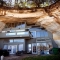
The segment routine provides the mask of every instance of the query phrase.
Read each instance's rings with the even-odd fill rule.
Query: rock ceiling
[[[6,23],[10,23],[19,22],[27,22],[29,24],[33,24],[34,23],[38,25],[42,26],[52,33],[54,33],[55,37],[56,35],[59,36],[60,36],[60,1],[58,2],[57,2],[54,4],[50,6],[49,7],[36,9],[36,8],[28,10],[27,9],[25,10],[19,10],[6,8],[4,7],[5,8],[0,8],[0,22],[1,24],[0,25],[3,26],[2,28],[1,29],[0,27],[1,31]],[[58,36],[57,38],[59,38]]]

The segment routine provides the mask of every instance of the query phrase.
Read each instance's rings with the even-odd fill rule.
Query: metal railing
[[[17,32],[10,32],[0,33],[0,38],[5,37],[31,37],[31,35],[29,31],[21,31]]]

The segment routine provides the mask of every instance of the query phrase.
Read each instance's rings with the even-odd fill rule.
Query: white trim
[[[36,43],[32,43],[32,54],[36,54],[37,54],[37,45]],[[36,47],[36,52],[34,53],[33,50],[33,45],[35,45]]]

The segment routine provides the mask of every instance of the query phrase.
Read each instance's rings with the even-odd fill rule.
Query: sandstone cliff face
[[[60,40],[60,36],[59,38],[60,34],[60,1],[59,1],[54,4],[45,9],[45,8],[36,9],[35,11],[35,9],[29,10],[16,10],[12,9],[12,10],[7,9],[9,10],[5,9],[4,11],[4,8],[0,8],[0,16],[1,14],[0,19],[1,20],[3,20],[1,21],[5,23],[16,22],[21,22],[25,21],[25,22],[33,24],[34,23],[39,25],[43,27],[47,30],[51,32],[53,35],[54,40]],[[3,25],[0,29],[2,30],[2,28],[4,25],[5,24],[0,24]],[[32,13],[32,11],[33,11],[33,12]],[[34,19],[35,18],[37,19]]]
[[[37,22],[42,26],[45,28],[47,28],[45,29],[49,31],[53,34],[53,38],[58,46],[59,48],[60,46],[60,0],[59,2],[54,4],[49,7],[49,10],[48,8],[46,14],[47,12],[47,16],[45,13],[45,16],[44,16],[40,18],[39,18]]]
[[[36,21],[39,22],[40,22],[41,26],[45,27],[47,30],[53,33],[55,33],[60,32],[60,27],[59,29],[60,25],[60,1],[52,5],[48,8],[47,9],[46,13],[42,13],[45,15],[41,17]]]

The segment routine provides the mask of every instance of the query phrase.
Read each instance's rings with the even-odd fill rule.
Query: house
[[[17,26],[14,28],[7,28],[3,29],[1,33],[0,34],[0,45],[1,43],[0,48],[5,49],[11,49],[10,54],[14,54],[18,51],[23,51],[21,50],[26,51],[27,51],[27,53],[33,52],[31,53],[34,54],[38,54],[38,51],[43,50],[45,51],[45,54],[47,54],[46,50],[47,51],[49,51],[52,47],[53,49],[53,45],[52,42],[53,38],[52,34],[43,28],[41,26],[41,28],[37,26],[38,27],[34,26],[36,27],[32,26],[27,26],[26,24],[22,24],[18,26]]]

